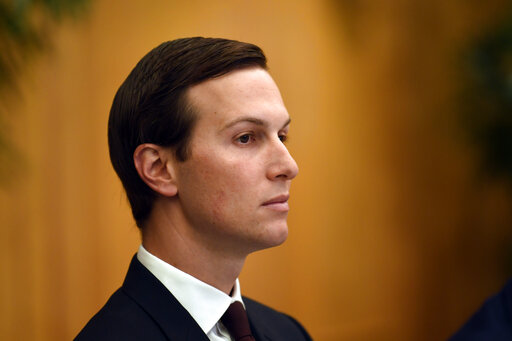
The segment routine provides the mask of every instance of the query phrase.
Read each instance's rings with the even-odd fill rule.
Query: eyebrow
[[[223,130],[224,130],[233,126],[241,122],[247,122],[262,126],[266,126],[269,123],[265,121],[254,117],[249,116],[247,117],[241,117],[234,120],[225,125],[222,129]],[[288,119],[282,127],[281,129],[285,127],[290,124],[292,118],[288,118]]]

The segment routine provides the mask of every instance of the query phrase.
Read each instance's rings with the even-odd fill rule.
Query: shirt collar
[[[190,314],[206,335],[213,328],[220,319],[231,303],[239,300],[243,305],[238,278],[236,279],[231,296],[228,295],[214,287],[201,281],[194,277],[163,261],[150,253],[140,244],[137,254],[137,258],[172,294],[178,301]]]

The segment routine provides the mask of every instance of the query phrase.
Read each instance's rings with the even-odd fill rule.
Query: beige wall
[[[500,7],[491,3],[431,1],[150,1],[96,0],[89,15],[77,25],[68,23],[55,33],[55,50],[24,71],[21,100],[11,102],[10,131],[22,158],[11,165],[16,175],[0,193],[0,263],[0,340],[63,340],[72,338],[121,283],[130,259],[140,242],[121,187],[108,161],[106,123],[113,94],[134,65],[147,51],[162,41],[184,36],[221,36],[260,44],[269,58],[271,72],[279,85],[293,121],[289,146],[301,169],[292,189],[289,241],[280,247],[250,255],[241,276],[243,293],[299,318],[317,340],[444,340],[491,293],[505,281],[503,250],[511,233],[510,197],[499,182],[476,181],[475,159],[457,127],[452,100],[456,85],[451,57],[457,47],[495,17]]]

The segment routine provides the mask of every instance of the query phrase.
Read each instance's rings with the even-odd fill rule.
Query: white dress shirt
[[[240,286],[237,278],[231,296],[210,285],[203,282],[163,261],[150,253],[141,245],[138,250],[137,257],[140,262],[167,288],[178,301],[189,313],[196,322],[211,341],[232,341],[231,337],[226,329],[220,321],[220,319],[231,303],[238,301],[243,303],[240,291]]]

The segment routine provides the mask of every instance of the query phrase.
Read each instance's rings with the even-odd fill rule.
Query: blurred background
[[[508,1],[419,0],[271,1],[13,0],[0,2],[0,340],[71,340],[122,282],[130,260],[139,245],[139,235],[120,184],[109,162],[106,133],[109,106],[117,89],[140,58],[159,43],[180,37],[199,35],[230,38],[258,44],[267,54],[271,73],[278,84],[293,120],[289,147],[301,170],[292,187],[289,239],[283,246],[250,255],[241,276],[242,293],[297,317],[317,340],[445,340],[483,303],[484,299],[501,288],[512,273],[512,12]]]

